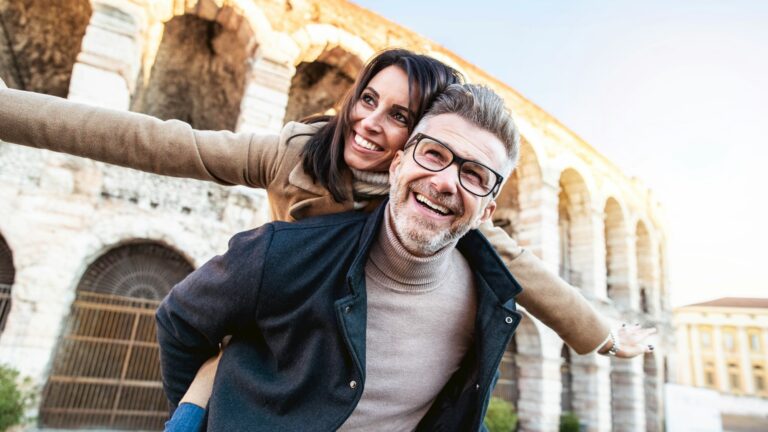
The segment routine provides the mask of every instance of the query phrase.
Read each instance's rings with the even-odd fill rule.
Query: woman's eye
[[[373,96],[369,94],[363,94],[360,99],[367,105],[373,106],[374,104],[375,106],[375,100]]]
[[[408,117],[403,114],[399,112],[397,112],[393,114],[393,118],[398,122],[402,124],[407,125],[408,123]]]

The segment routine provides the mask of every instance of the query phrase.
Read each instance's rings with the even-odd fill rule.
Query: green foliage
[[[516,428],[518,419],[512,405],[508,402],[502,399],[493,396],[490,401],[484,422],[490,432],[513,432]]]
[[[575,413],[567,411],[561,414],[560,421],[560,432],[580,432],[580,423],[578,418]]]
[[[34,402],[34,392],[31,386],[31,381],[26,379],[19,383],[19,372],[8,366],[4,365],[0,365],[0,430],[4,431],[12,426],[20,424],[26,420],[24,416],[25,409]]]

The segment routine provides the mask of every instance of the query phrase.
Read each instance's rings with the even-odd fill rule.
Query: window
[[[724,331],[723,334],[723,342],[725,350],[730,352],[734,352],[736,349],[735,339],[735,335],[734,332],[730,331]]]
[[[737,363],[728,363],[728,373],[730,388],[732,392],[737,392],[741,390],[740,375]]]
[[[754,330],[750,329],[748,332],[750,350],[755,353],[761,352],[760,334],[758,330]]]
[[[700,332],[700,338],[702,347],[707,348],[711,348],[712,344],[712,335],[710,330],[708,329],[702,329]]]
[[[766,379],[764,370],[762,366],[755,364],[753,367],[754,385],[756,393],[762,393],[766,392]]]
[[[709,387],[716,387],[716,382],[715,367],[713,361],[707,361],[704,365],[704,373],[705,385]]]

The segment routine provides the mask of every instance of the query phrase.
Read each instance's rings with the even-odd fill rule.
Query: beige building
[[[711,301],[686,306],[674,309],[674,321],[677,335],[678,357],[678,369],[677,378],[679,383],[693,386],[710,388],[720,392],[740,396],[754,396],[768,398],[768,298],[737,298],[727,297]]]
[[[285,121],[334,108],[368,57],[386,47],[404,47],[439,58],[464,73],[469,81],[487,84],[500,93],[514,113],[523,137],[519,167],[501,194],[497,222],[565,278],[615,323],[635,321],[660,327],[656,352],[627,362],[597,355],[577,356],[548,328],[527,313],[505,355],[497,393],[517,406],[523,431],[555,431],[562,411],[576,412],[588,431],[661,431],[663,385],[674,371],[665,223],[659,203],[640,181],[630,177],[565,126],[508,85],[414,32],[343,0],[0,0],[0,76],[12,87],[57,95],[84,103],[187,121],[197,129],[227,129],[240,132],[277,132]],[[230,235],[266,222],[266,197],[261,191],[155,176],[73,157],[0,143],[0,319],[0,363],[10,363],[41,386],[37,416],[40,428],[160,429],[167,412],[160,382],[152,310],[174,282],[225,248]]]

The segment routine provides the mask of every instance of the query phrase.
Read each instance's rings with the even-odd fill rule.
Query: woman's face
[[[347,165],[358,170],[386,172],[396,152],[403,148],[409,135],[408,125],[412,114],[409,110],[409,84],[407,74],[398,66],[390,66],[383,69],[372,78],[351,110],[351,130],[345,141],[344,158]]]

